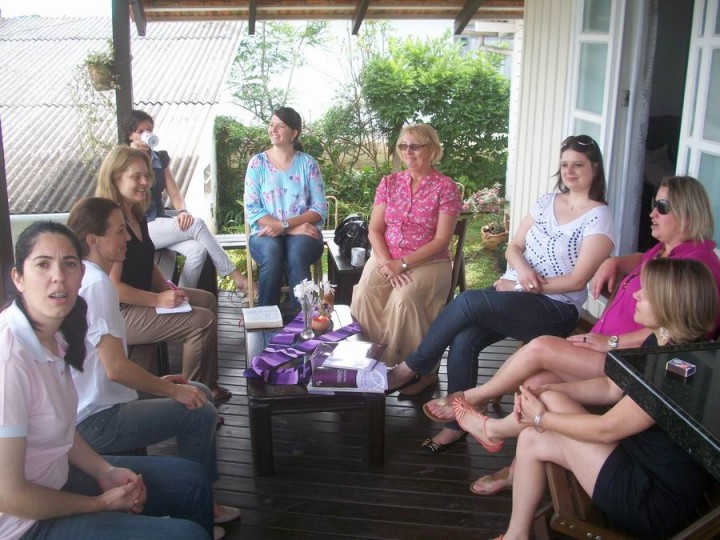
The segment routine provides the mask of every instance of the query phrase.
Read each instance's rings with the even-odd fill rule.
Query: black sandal
[[[385,391],[386,395],[396,392],[409,387],[417,383],[421,380],[422,376],[418,373],[414,373],[413,377],[409,380],[393,388],[391,388]]]
[[[435,455],[446,452],[448,450],[455,444],[463,440],[467,437],[468,433],[463,431],[457,438],[452,441],[448,443],[439,443],[434,441],[430,438],[425,439],[421,445],[421,447],[426,454]]]

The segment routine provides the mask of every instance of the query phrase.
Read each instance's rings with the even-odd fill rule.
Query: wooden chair
[[[254,262],[251,257],[249,249],[250,227],[246,218],[245,221],[245,236],[247,240],[246,257],[247,262],[248,296],[249,307],[254,307],[255,295],[253,276],[254,274]],[[338,219],[339,211],[337,197],[327,194],[326,199],[328,206],[328,217],[325,230],[335,230],[339,222]],[[322,280],[322,255],[312,264],[313,277],[317,284]],[[326,227],[332,223],[332,229]],[[288,292],[289,288],[284,288],[284,292]]]
[[[454,251],[452,265],[451,287],[447,299],[446,303],[452,301],[455,295],[455,289],[459,288],[462,293],[466,288],[464,262],[464,255],[463,250],[467,227],[467,220],[463,218],[457,220],[453,236],[452,246],[454,243]]]
[[[551,538],[548,527],[557,533],[580,540],[628,540],[634,538],[614,527],[607,517],[593,505],[592,501],[579,484],[573,473],[556,464],[546,463],[546,471],[552,503],[536,514],[534,526],[536,538]],[[698,540],[717,538],[720,533],[720,484],[713,482],[711,486],[705,491],[702,504],[698,511],[698,515],[696,520],[674,536],[673,540],[689,539]]]

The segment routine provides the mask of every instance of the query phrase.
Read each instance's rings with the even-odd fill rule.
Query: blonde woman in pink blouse
[[[461,207],[461,197],[453,180],[435,170],[434,165],[442,156],[442,149],[436,131],[429,125],[410,125],[403,128],[398,138],[397,148],[407,168],[383,178],[377,189],[369,226],[369,237],[373,252],[353,293],[351,312],[361,325],[366,339],[388,345],[382,359],[389,367],[398,364],[417,346],[430,325],[442,308],[449,292],[451,277],[449,245]]]

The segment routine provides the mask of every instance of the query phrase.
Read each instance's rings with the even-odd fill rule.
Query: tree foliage
[[[437,130],[445,152],[439,167],[443,172],[467,184],[473,190],[505,178],[509,96],[509,83],[498,71],[500,57],[491,53],[479,52],[462,55],[458,46],[443,38],[426,40],[410,39],[401,41],[391,40],[388,55],[377,55],[366,64],[361,75],[362,92],[370,108],[375,112],[381,129],[388,140],[389,148],[393,148],[404,123],[427,122]]]
[[[445,152],[438,169],[466,185],[467,194],[498,181],[504,184],[508,122],[509,82],[497,71],[502,57],[496,54],[481,52],[464,54],[448,38],[396,40],[389,37],[391,28],[388,22],[364,23],[362,36],[347,36],[335,44],[339,66],[344,72],[346,84],[339,84],[332,104],[321,118],[304,128],[302,139],[307,151],[318,160],[328,193],[339,197],[341,217],[351,212],[369,214],[380,177],[392,171],[387,152],[393,149],[401,127],[406,123],[426,122],[436,128]],[[219,220],[221,227],[242,224],[241,202],[245,171],[249,158],[267,145],[266,125],[273,110],[289,102],[293,72],[313,50],[326,42],[325,23],[308,23],[305,27],[283,23],[261,23],[257,34],[241,40],[232,72],[232,85],[237,103],[253,114],[260,127],[246,127],[229,118],[219,118],[216,127],[218,148]],[[276,85],[282,74],[284,84]]]
[[[234,229],[242,230],[244,219],[241,203],[243,199],[244,181],[247,165],[251,157],[267,148],[267,130],[263,127],[247,127],[230,117],[220,116],[216,119],[215,126],[216,155],[218,182],[218,201],[217,220],[225,230]]]
[[[321,45],[326,39],[327,23],[320,21],[310,21],[304,26],[283,22],[259,22],[256,34],[243,37],[240,41],[230,76],[230,86],[237,103],[263,122],[268,122],[273,111],[287,103],[290,99],[293,75],[296,68],[303,65],[309,49]],[[284,86],[275,86],[275,82],[280,79],[284,80]]]

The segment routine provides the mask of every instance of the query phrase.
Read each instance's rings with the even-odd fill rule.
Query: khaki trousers
[[[361,325],[365,338],[370,341],[387,344],[382,360],[389,366],[393,366],[403,361],[408,354],[416,349],[424,335],[445,304],[451,283],[451,265],[449,260],[436,260],[410,269],[412,282],[402,287],[396,289],[377,272],[377,261],[372,255],[366,264],[359,282],[354,288],[351,306],[351,312]]]
[[[217,387],[218,368],[217,347],[217,302],[214,295],[206,291],[189,288],[184,288],[188,295],[192,308],[191,312],[158,315],[155,308],[123,304],[121,306],[121,312],[125,321],[128,345],[148,344],[163,341],[181,341],[183,345],[183,365],[182,374],[184,378],[200,382],[208,386],[211,390]]]

